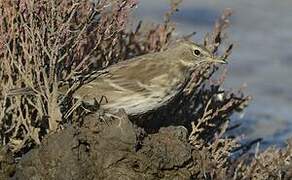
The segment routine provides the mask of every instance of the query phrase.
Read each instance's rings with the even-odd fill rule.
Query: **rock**
[[[91,115],[86,118],[82,126],[77,128],[69,127],[58,133],[48,136],[38,148],[32,150],[23,157],[17,166],[14,178],[23,180],[28,179],[108,179],[189,179],[191,174],[187,167],[191,159],[191,148],[187,141],[187,130],[181,126],[177,127],[169,127],[161,128],[158,133],[146,135],[144,131],[132,124],[124,113],[120,113],[119,118],[101,123],[95,115]]]
[[[2,147],[0,145],[0,179],[7,179],[12,176],[15,172],[15,168],[16,168],[15,162],[11,152],[9,152],[7,147],[6,146]]]

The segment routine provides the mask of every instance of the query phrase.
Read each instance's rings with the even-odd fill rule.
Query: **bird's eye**
[[[194,49],[194,53],[197,57],[198,56],[201,54],[200,50],[196,49],[195,51]]]

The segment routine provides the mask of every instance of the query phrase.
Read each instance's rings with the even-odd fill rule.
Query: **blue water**
[[[210,32],[216,19],[217,19],[225,8],[231,8],[234,13],[232,17],[227,40],[235,44],[228,68],[229,69],[228,76],[224,85],[227,88],[234,88],[246,85],[245,92],[253,96],[253,100],[248,108],[244,111],[244,116],[240,115],[234,115],[233,122],[243,122],[242,128],[237,131],[244,134],[249,139],[261,137],[265,138],[263,144],[275,144],[282,145],[288,137],[292,137],[292,50],[292,0],[244,0],[184,0],[180,7],[180,11],[172,18],[176,22],[178,34],[185,34],[195,31],[198,33],[194,37],[194,41],[201,41],[206,32]],[[161,22],[164,13],[169,7],[169,1],[163,0],[140,0],[140,4],[135,12],[137,19],[142,19],[148,21]]]

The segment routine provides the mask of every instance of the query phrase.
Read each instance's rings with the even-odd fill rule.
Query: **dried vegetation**
[[[66,0],[42,0],[38,1],[22,0],[0,0],[0,7],[0,95],[0,144],[13,153],[15,157],[22,155],[41,142],[45,135],[63,130],[67,124],[74,124],[80,117],[85,115],[80,102],[76,102],[71,96],[74,91],[85,83],[90,76],[110,65],[138,55],[164,50],[175,39],[189,38],[192,36],[178,37],[172,36],[176,26],[170,20],[171,15],[176,11],[180,1],[173,1],[169,12],[166,13],[164,24],[151,25],[146,31],[140,21],[134,30],[129,26],[129,15],[137,3],[135,0],[120,0],[114,1],[100,0],[95,3],[85,0],[80,1]],[[173,120],[186,126],[189,130],[189,142],[193,150],[193,156],[192,177],[203,179],[223,179],[227,177],[235,179],[284,179],[291,176],[291,144],[284,150],[270,149],[262,153],[256,154],[253,158],[237,157],[237,160],[231,160],[232,153],[241,146],[236,138],[229,138],[224,135],[229,126],[230,114],[243,110],[251,98],[240,92],[228,92],[222,88],[225,71],[213,65],[206,65],[193,73],[191,81],[177,102],[179,106],[170,106]],[[222,51],[222,43],[225,31],[229,23],[228,18],[231,14],[231,10],[226,10],[216,23],[212,32],[206,35],[204,43],[215,55]],[[35,95],[9,96],[9,90],[20,87],[33,89]],[[57,92],[64,84],[68,84],[72,87],[65,96],[60,98]],[[225,57],[229,56],[233,47],[232,44],[227,46],[221,55]],[[0,154],[0,169],[3,162]]]

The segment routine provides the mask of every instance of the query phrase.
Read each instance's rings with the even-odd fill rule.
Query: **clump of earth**
[[[118,117],[111,120],[102,122],[94,115],[90,115],[84,119],[84,123],[80,126],[71,126],[57,133],[49,135],[38,148],[33,149],[23,156],[18,164],[13,166],[11,172],[6,172],[6,177],[12,176],[13,179],[79,179],[190,179],[192,175],[194,164],[195,152],[187,141],[188,133],[187,129],[182,126],[176,126],[162,127],[158,132],[151,134],[147,134],[143,129],[136,126],[129,120],[125,114],[121,113]]]

